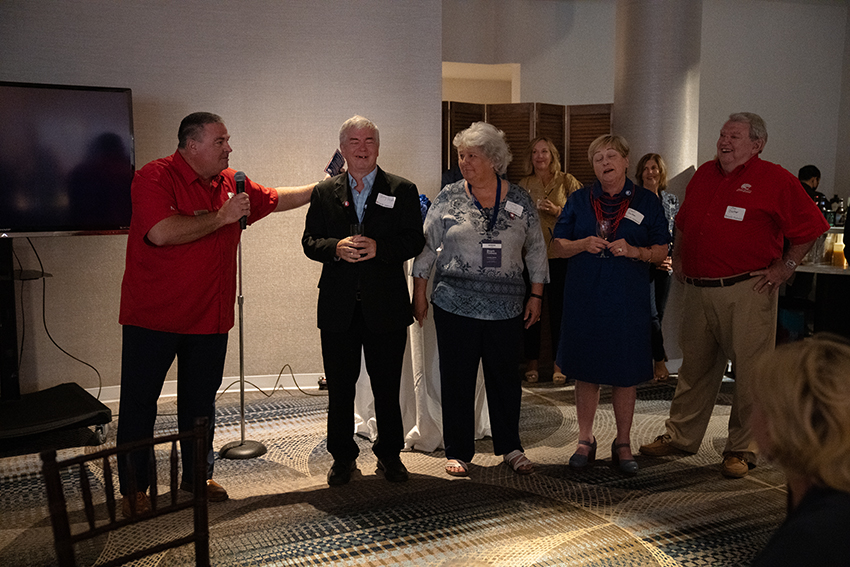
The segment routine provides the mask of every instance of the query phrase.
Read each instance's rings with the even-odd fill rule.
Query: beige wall
[[[341,122],[357,112],[375,120],[381,131],[381,166],[411,179],[427,194],[436,195],[440,179],[441,1],[398,2],[391,0],[300,2],[257,0],[212,3],[201,0],[116,2],[109,0],[5,0],[0,3],[0,80],[124,87],[133,88],[137,166],[175,151],[178,122],[191,111],[208,110],[223,116],[232,137],[231,165],[259,183],[275,186],[300,183],[321,178],[322,170],[336,147]],[[246,375],[276,375],[286,363],[297,373],[321,373],[322,367],[315,318],[319,265],[305,258],[300,245],[305,209],[275,215],[248,229],[243,240]],[[47,273],[46,317],[50,334],[63,349],[98,368],[106,386],[119,384],[121,339],[117,319],[126,236],[33,237]],[[16,285],[24,306],[19,315],[19,339],[25,339],[20,375],[24,393],[71,380],[91,389],[99,386],[95,372],[67,357],[48,341],[42,325],[41,280]],[[18,238],[13,245],[24,269],[39,269],[27,242]],[[238,334],[232,331],[225,376],[238,376]]]
[[[442,100],[447,101],[463,102],[485,104],[494,104],[511,103],[512,85],[510,81],[474,79],[460,79],[444,78],[442,84]]]

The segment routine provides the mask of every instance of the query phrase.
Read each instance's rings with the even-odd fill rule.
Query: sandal
[[[566,383],[566,377],[563,373],[559,372],[554,372],[553,375],[553,383],[557,385],[562,385]]]
[[[667,368],[664,360],[660,360],[654,362],[654,380],[658,382],[665,381],[668,379],[670,374]]]
[[[538,371],[527,371],[525,374],[525,380],[530,383],[534,383],[538,382],[539,376],[539,375]]]
[[[510,466],[518,474],[529,474],[533,472],[534,465],[525,455],[521,450],[515,450],[503,456],[504,462]]]
[[[452,476],[460,477],[464,477],[468,476],[468,463],[458,459],[450,459],[446,462],[445,469],[446,473]],[[460,471],[449,469],[461,469]]]

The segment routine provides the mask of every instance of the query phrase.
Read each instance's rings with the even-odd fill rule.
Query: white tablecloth
[[[405,433],[405,449],[430,452],[443,447],[442,432],[439,358],[437,352],[436,331],[430,311],[423,328],[415,323],[408,328],[408,338],[400,391],[400,402]],[[374,441],[377,437],[377,429],[370,383],[365,367],[365,360],[361,359],[361,374],[357,384],[355,403],[355,432]],[[481,367],[479,368],[475,402],[476,426],[475,438],[479,439],[490,435],[490,425]]]

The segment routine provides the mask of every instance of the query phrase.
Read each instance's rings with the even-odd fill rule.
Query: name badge
[[[481,242],[482,252],[482,267],[487,268],[501,268],[502,244],[500,240],[485,240]]]
[[[507,200],[505,207],[506,211],[513,214],[518,217],[522,217],[524,209],[521,205]]]
[[[644,214],[643,214],[632,208],[629,208],[625,214],[625,218],[629,219],[639,225],[641,224],[644,218]]]
[[[740,207],[728,206],[725,213],[724,218],[739,221],[743,221],[745,214],[745,209]]]
[[[393,209],[396,197],[384,194],[378,193],[376,200],[376,204],[377,204],[383,207]]]

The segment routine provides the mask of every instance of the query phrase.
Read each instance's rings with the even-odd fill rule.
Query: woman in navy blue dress
[[[637,384],[652,379],[650,298],[648,293],[650,264],[666,258],[669,235],[663,208],[654,193],[632,183],[627,177],[629,146],[621,136],[605,135],[590,144],[588,155],[597,177],[596,183],[571,194],[553,233],[560,257],[570,258],[566,278],[562,330],[557,359],[558,364],[567,377],[575,379],[576,410],[579,429],[578,447],[570,460],[570,466],[579,470],[595,459],[597,443],[593,433],[593,423],[599,399],[600,384],[613,385],[612,400],[618,433],[612,444],[612,462],[624,473],[635,474],[638,468],[630,449],[630,433],[633,416]]]

